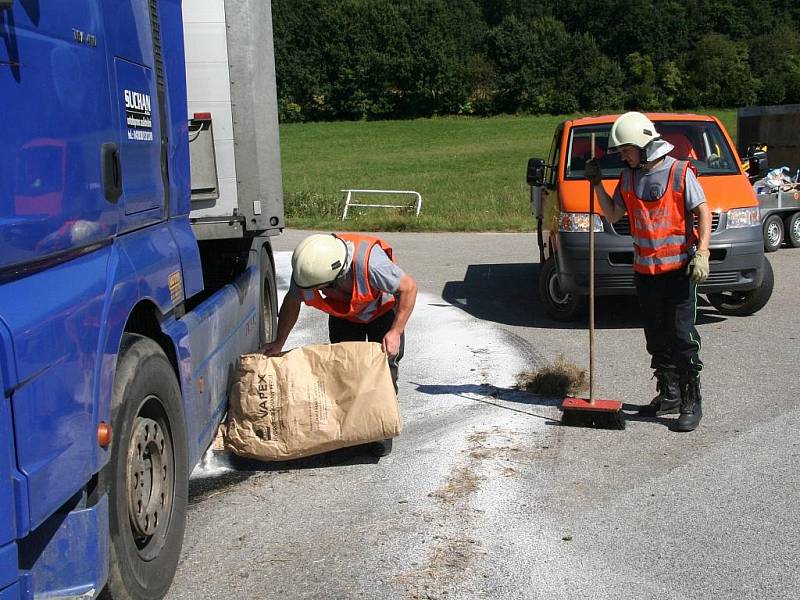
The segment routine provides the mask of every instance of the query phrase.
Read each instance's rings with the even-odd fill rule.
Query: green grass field
[[[530,216],[529,189],[525,182],[525,171],[528,157],[547,157],[555,128],[566,116],[515,117],[503,116],[490,118],[441,118],[401,121],[287,124],[280,127],[283,176],[288,227],[330,230],[499,231],[531,231],[536,224]],[[422,210],[418,218],[409,212],[378,208],[352,209],[345,222],[341,222],[343,194],[339,191],[346,188],[413,190],[423,194]],[[736,110],[714,111],[735,137]],[[359,201],[394,204],[401,198],[361,196]]]

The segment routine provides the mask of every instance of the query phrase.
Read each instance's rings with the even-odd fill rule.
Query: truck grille
[[[619,235],[630,236],[630,224],[627,214],[618,221],[612,224],[613,231]],[[712,212],[712,225],[711,227],[712,233],[718,229],[720,218],[720,213],[716,212]],[[696,215],[693,215],[695,226],[697,226],[698,220]]]

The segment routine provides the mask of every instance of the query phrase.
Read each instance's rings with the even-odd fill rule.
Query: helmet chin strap
[[[639,150],[639,164],[634,168],[639,169],[645,168],[647,163],[648,163],[645,149],[641,148]]]
[[[664,156],[658,157],[651,160],[647,160],[646,154],[644,150],[641,151],[640,163],[637,169],[650,170],[658,164],[663,160]]]

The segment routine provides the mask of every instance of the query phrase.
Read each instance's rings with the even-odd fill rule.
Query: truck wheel
[[[538,287],[540,299],[544,305],[545,311],[550,318],[560,321],[574,321],[583,313],[584,303],[584,298],[575,294],[562,292],[559,283],[555,256],[551,255],[541,267],[538,280]]]
[[[774,282],[774,276],[770,261],[764,258],[764,272],[761,285],[756,289],[744,292],[736,291],[711,294],[707,295],[709,302],[722,314],[728,316],[750,316],[765,306],[770,298],[773,290]]]
[[[105,597],[117,600],[155,600],[163,598],[172,583],[181,550],[185,526],[188,483],[188,461],[183,406],[179,385],[172,367],[165,354],[155,342],[139,335],[125,334],[122,340],[115,377],[112,411],[112,439],[110,460],[101,474],[102,483],[109,492],[110,567]]]
[[[773,214],[767,218],[763,225],[764,245],[765,252],[773,252],[779,249],[783,239],[784,231],[783,221],[779,215]]]
[[[261,311],[259,327],[259,340],[261,346],[274,341],[277,325],[277,297],[275,281],[274,268],[265,244],[260,250],[260,273],[262,278],[261,293]]]
[[[785,223],[785,228],[786,238],[790,245],[795,248],[800,247],[800,212],[796,212],[786,218]]]

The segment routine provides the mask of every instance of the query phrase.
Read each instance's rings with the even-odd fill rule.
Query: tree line
[[[800,1],[791,0],[575,0],[568,2],[551,0],[272,0],[279,111],[282,122],[406,118],[440,115],[490,115],[506,113],[555,114],[619,110],[671,110],[768,104],[800,103]]]

